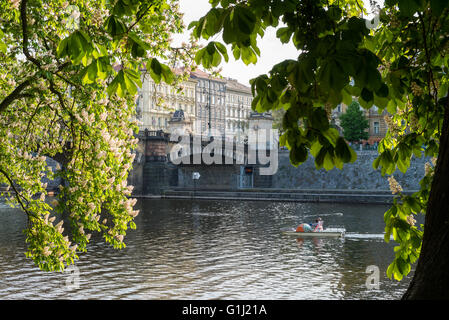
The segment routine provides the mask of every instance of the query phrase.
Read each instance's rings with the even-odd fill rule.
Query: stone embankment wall
[[[169,162],[165,148],[151,148],[156,144],[167,143],[166,137],[146,134],[141,137],[134,166],[128,181],[135,186],[134,195],[146,196],[179,197],[230,198],[247,199],[289,199],[293,201],[351,201],[376,202],[391,201],[392,195],[389,189],[388,176],[381,176],[380,170],[374,170],[372,164],[378,155],[376,151],[357,151],[358,158],[355,163],[345,164],[342,170],[336,168],[329,171],[323,169],[317,170],[312,157],[298,167],[294,167],[289,160],[289,152],[280,150],[278,154],[278,169],[275,175],[269,176],[260,175],[258,166],[242,165],[175,165]],[[425,162],[430,162],[429,158],[419,158],[413,157],[409,170],[404,174],[398,170],[392,174],[406,192],[412,192],[419,189],[419,183],[424,175]],[[201,176],[199,180],[192,180],[192,172],[199,172]],[[252,172],[249,176],[246,171],[247,167],[252,167]]]
[[[279,151],[279,164],[277,173],[273,176],[272,183],[272,188],[293,189],[329,189],[352,190],[389,190],[388,176],[381,177],[380,170],[374,170],[372,164],[378,155],[377,151],[361,151],[357,152],[358,159],[353,163],[345,164],[342,170],[335,168],[329,171],[323,169],[317,170],[315,166],[313,157],[309,157],[306,162],[297,167],[290,164],[288,151]],[[426,162],[430,162],[430,158],[423,157],[419,158],[412,158],[410,167],[405,174],[397,170],[392,174],[405,191],[419,190],[419,183],[424,175],[424,167]]]

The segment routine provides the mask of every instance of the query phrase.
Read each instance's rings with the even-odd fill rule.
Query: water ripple
[[[47,273],[39,270],[24,256],[25,246],[21,230],[27,221],[16,211],[0,205],[0,299],[251,299],[382,299],[399,298],[406,288],[409,278],[395,284],[385,277],[385,271],[393,256],[392,245],[383,242],[383,213],[386,207],[372,206],[286,203],[278,202],[201,201],[195,202],[187,201],[145,200],[138,203],[142,213],[137,217],[137,230],[130,232],[126,239],[127,247],[122,250],[115,250],[102,242],[100,237],[93,236],[87,252],[81,255],[75,266],[79,269],[79,287],[68,287],[69,274],[65,273]],[[323,217],[327,225],[343,226],[347,229],[348,239],[295,239],[281,235],[280,230],[314,218],[319,215]],[[365,286],[366,275],[365,270],[368,265],[378,265],[381,271],[381,290],[367,290]]]

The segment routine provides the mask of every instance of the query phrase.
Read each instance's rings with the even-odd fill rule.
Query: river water
[[[49,273],[40,271],[24,254],[26,246],[22,231],[27,220],[21,212],[0,203],[0,299],[241,299],[250,300],[319,299],[346,300],[363,299],[399,299],[407,288],[411,275],[399,282],[386,278],[386,270],[393,257],[394,241],[387,244],[383,240],[383,214],[388,207],[380,205],[370,205],[245,201],[138,200],[137,206],[142,210],[136,219],[137,229],[129,232],[126,238],[127,248],[117,251],[103,243],[100,237],[93,236],[87,252],[81,255],[74,268],[64,272]],[[322,217],[326,227],[343,227],[347,230],[344,238],[299,239],[281,234],[281,229],[295,226],[304,221],[312,221],[318,216]],[[376,269],[380,272],[376,289]]]

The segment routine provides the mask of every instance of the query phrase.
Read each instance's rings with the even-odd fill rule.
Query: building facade
[[[385,108],[379,115],[378,108],[374,105],[372,108],[366,111],[366,116],[368,120],[369,124],[368,132],[369,136],[367,143],[371,145],[376,144],[385,137],[386,133],[387,133],[388,127],[384,119],[384,118],[388,113]]]
[[[182,110],[193,123],[195,121],[196,107],[195,94],[197,81],[191,78],[182,83],[182,91],[178,92],[176,88],[167,84],[162,81],[158,84],[153,81],[149,74],[145,74],[142,84],[142,88],[139,89],[139,94],[137,102],[137,119],[141,121],[140,130],[161,130],[165,132],[169,132],[169,123],[171,118],[175,111]]]
[[[247,134],[249,117],[251,110],[252,96],[250,88],[240,83],[236,80],[228,78],[226,82],[226,109],[225,118],[226,124],[225,133],[227,137],[236,137],[238,141],[243,140]]]
[[[379,115],[379,111],[376,105],[367,110],[361,108],[364,112],[369,124],[369,128],[367,129],[368,135],[368,140],[363,142],[371,145],[376,144],[385,137],[388,128],[384,118],[388,113],[385,109]],[[340,123],[339,116],[347,111],[347,105],[342,103],[335,108],[332,112],[331,118],[331,122],[335,125],[342,135],[342,129]]]
[[[210,134],[212,130],[225,134],[225,111],[226,89],[226,80],[215,78],[208,74],[200,70],[194,72],[191,72],[190,77],[193,81],[196,81],[196,113],[193,119],[194,123],[194,133],[199,134],[206,135]]]
[[[156,84],[148,74],[144,76],[137,100],[137,119],[141,121],[140,130],[161,131],[168,133],[172,131],[170,126],[179,126],[175,116],[181,110],[184,118],[183,124],[185,131],[193,134],[206,135],[210,133],[214,135],[220,134],[232,139],[235,138],[242,142],[248,134],[252,99],[251,88],[240,83],[234,79],[222,79],[216,78],[200,70],[190,73],[190,78],[182,83],[182,92],[177,92],[175,88],[163,82]],[[188,123],[190,128],[184,126]]]

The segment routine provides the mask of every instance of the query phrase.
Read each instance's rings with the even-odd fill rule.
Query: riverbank
[[[294,202],[338,203],[343,203],[384,204],[392,204],[394,197],[389,190],[381,190],[327,189],[285,189],[263,188],[241,189],[235,190],[203,189],[181,188],[162,189],[160,194],[134,194],[131,196],[140,199],[171,199],[202,200],[230,200],[253,201],[271,201]],[[57,191],[49,190],[47,196],[56,196]],[[408,195],[416,191],[415,190],[403,192]]]
[[[188,189],[173,188],[162,190],[160,195],[132,195],[137,198],[170,199],[225,200],[262,201],[278,201],[301,202],[343,203],[389,204],[393,202],[394,197],[389,190],[353,190],[325,189],[308,189],[304,190],[284,189],[255,189],[225,190]]]

